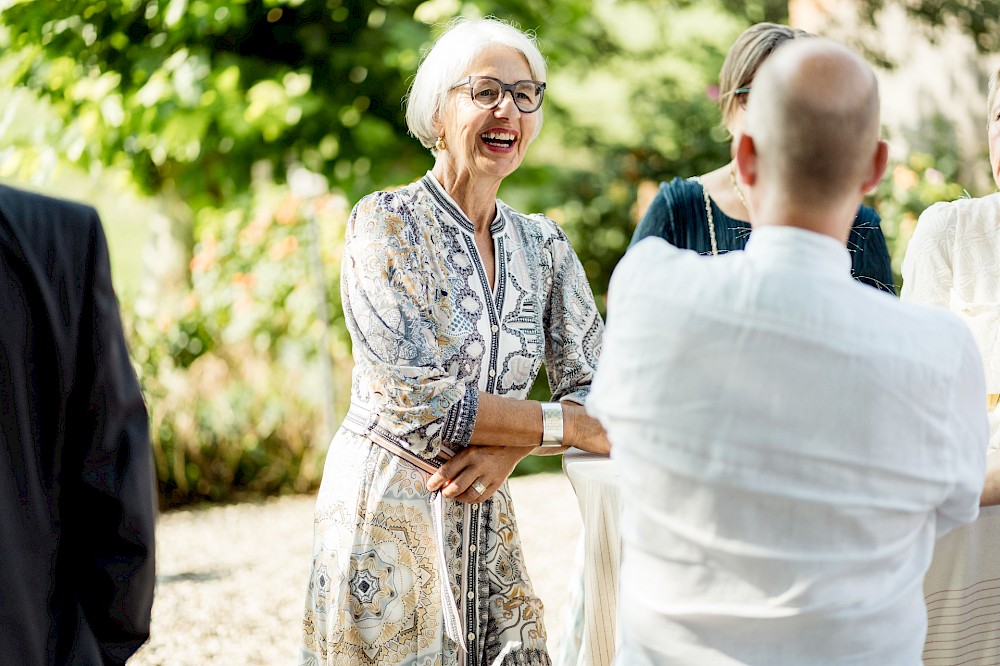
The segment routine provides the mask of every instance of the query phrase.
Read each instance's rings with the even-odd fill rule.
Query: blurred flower
[[[238,318],[245,317],[253,311],[254,301],[248,290],[237,294],[234,300],[233,307],[234,315]]]
[[[199,296],[197,292],[192,291],[186,295],[182,302],[183,310],[185,314],[191,313],[197,308],[200,301]]]
[[[157,320],[157,327],[161,333],[167,333],[173,325],[173,321],[172,317],[168,314],[162,314]]]
[[[706,88],[706,93],[707,97],[713,101],[718,101],[720,96],[719,86],[712,85]]]
[[[299,217],[299,206],[300,202],[299,197],[289,194],[279,205],[275,211],[274,216],[275,220],[280,224],[285,225],[289,225],[295,223]]]
[[[294,236],[288,236],[270,247],[270,257],[276,261],[280,261],[286,258],[295,252],[298,247],[298,239]]]
[[[190,270],[194,273],[205,272],[214,265],[217,259],[218,243],[214,238],[208,237],[198,245],[198,249],[190,261]]]
[[[945,179],[943,174],[935,168],[928,168],[924,174],[924,178],[930,183],[936,185],[941,185],[945,183]]]
[[[266,235],[267,229],[271,226],[272,220],[271,216],[267,214],[260,214],[248,225],[239,233],[239,240],[243,243],[253,245],[257,245],[263,242]]]
[[[897,165],[893,171],[893,182],[895,186],[904,189],[909,189],[915,186],[918,182],[919,178],[915,172],[903,165]]]
[[[252,290],[256,281],[254,274],[238,272],[232,276],[232,283],[242,287],[248,291]]]
[[[346,212],[348,205],[347,197],[340,193],[330,193],[312,199],[314,208],[317,213],[329,212],[333,213]]]

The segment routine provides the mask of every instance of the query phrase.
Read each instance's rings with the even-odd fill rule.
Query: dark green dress
[[[668,183],[662,183],[656,195],[635,231],[630,246],[648,236],[659,236],[679,248],[690,249],[709,255],[712,251],[704,189],[698,180],[675,178]],[[891,265],[885,239],[880,227],[880,217],[873,209],[862,205],[858,211],[847,244],[852,260],[852,275],[859,281],[895,295]],[[751,230],[749,222],[732,218],[724,214],[710,198],[716,241],[719,253],[744,249]]]

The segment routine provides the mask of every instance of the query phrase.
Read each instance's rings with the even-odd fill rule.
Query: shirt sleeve
[[[637,338],[646,341],[649,332],[643,325],[642,313],[647,312],[649,304],[644,285],[648,284],[649,266],[661,266],[676,248],[669,248],[658,240],[647,240],[628,252],[614,269],[608,289],[607,324],[600,361],[587,404],[588,413],[602,422],[611,439],[618,435],[618,425],[635,414],[630,413],[632,397],[643,392],[643,379],[648,378],[648,374],[635,374],[650,359],[646,354],[638,352],[635,345]],[[612,439],[613,445],[617,450],[619,443]]]
[[[552,285],[543,322],[546,340],[545,365],[553,400],[569,400],[583,404],[588,394],[600,353],[604,329],[603,321],[597,307],[585,272],[567,237],[553,222],[549,221],[556,233],[547,240],[551,264]]]
[[[981,359],[973,338],[960,321],[955,324],[959,327],[961,352],[949,411],[951,420],[945,434],[943,445],[952,448],[955,482],[951,493],[937,510],[937,538],[963,523],[971,523],[978,517],[979,502],[985,479],[986,458],[989,440],[989,425],[984,397],[986,392]]]
[[[935,204],[922,213],[918,220],[915,230],[908,244],[902,264],[903,285],[901,291],[901,299],[947,307],[950,303],[950,294],[954,278],[952,256],[955,239],[955,228],[953,216],[949,214],[950,207],[945,204]]]
[[[447,331],[453,308],[441,258],[434,252],[432,240],[423,236],[430,232],[390,193],[377,193],[362,200],[355,208],[348,225],[342,274],[345,307],[356,362],[365,364],[367,372],[362,373],[372,384],[361,391],[372,399],[371,409],[377,414],[380,431],[386,432],[401,446],[424,458],[436,455],[442,445],[455,449],[467,446],[474,426],[478,404],[478,384],[458,378],[458,367],[446,367],[443,359],[454,356],[446,350],[462,343]]]
[[[852,258],[852,274],[856,280],[891,294],[896,295],[890,257],[884,235],[880,225],[880,216],[872,209],[865,206],[861,206],[855,219],[849,238],[848,245]]]
[[[151,609],[155,581],[154,554],[155,492],[147,414],[135,372],[130,362],[112,282],[106,241],[96,212],[91,212],[88,283],[83,290],[84,302],[79,331],[76,376],[67,408],[66,430],[79,446],[67,446],[71,456],[69,467],[78,470],[72,479],[68,478],[63,497],[67,549],[74,583],[78,585],[82,610],[108,664],[124,664],[149,636]]]

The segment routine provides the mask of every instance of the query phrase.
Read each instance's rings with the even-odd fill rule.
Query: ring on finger
[[[481,495],[486,492],[487,488],[481,481],[477,480],[471,485],[478,495]]]

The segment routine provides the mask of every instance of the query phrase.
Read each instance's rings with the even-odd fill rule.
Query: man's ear
[[[751,187],[755,185],[758,172],[758,157],[756,151],[756,147],[752,137],[744,131],[737,139],[735,149],[735,157],[740,179],[747,185]]]
[[[886,141],[880,140],[877,145],[872,161],[868,168],[868,171],[862,183],[862,192],[866,194],[871,192],[878,186],[884,175],[888,161],[888,145]]]

